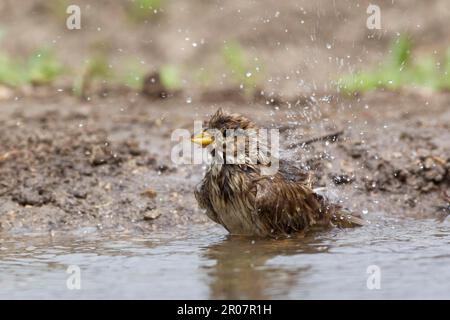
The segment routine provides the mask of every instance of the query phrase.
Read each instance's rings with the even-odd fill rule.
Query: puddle
[[[247,238],[229,237],[221,228],[196,225],[171,232],[154,233],[144,236],[113,236],[86,234],[82,236],[28,237],[0,238],[0,298],[51,298],[62,299],[93,298],[196,299],[220,298],[239,299],[279,299],[350,298],[354,299],[387,298],[450,298],[450,224],[448,220],[440,224],[432,220],[380,220],[380,223],[353,230],[335,230],[303,239],[269,240],[252,240]],[[66,283],[71,274],[65,272],[71,264],[80,267],[81,290],[69,290]],[[367,285],[367,267],[375,265],[380,269],[380,289],[368,290]]]

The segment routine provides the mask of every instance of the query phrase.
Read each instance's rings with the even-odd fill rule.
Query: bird
[[[206,211],[206,215],[213,221],[223,226],[230,234],[235,235],[276,238],[336,227],[344,228],[361,226],[365,224],[364,220],[338,205],[329,201],[326,197],[315,192],[312,186],[312,173],[298,167],[291,161],[276,158],[268,150],[268,146],[263,143],[257,145],[255,157],[249,157],[250,134],[260,129],[254,122],[240,114],[227,112],[219,108],[206,123],[206,128],[190,137],[192,142],[208,150],[211,156],[211,160],[202,181],[195,187],[194,194],[200,208]],[[230,154],[236,156],[236,142],[238,138],[246,139],[244,155],[240,161],[229,161]],[[278,169],[267,175],[267,169],[274,160],[278,160]]]

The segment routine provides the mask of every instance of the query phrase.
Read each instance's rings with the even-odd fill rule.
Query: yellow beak
[[[203,147],[205,147],[212,143],[214,141],[213,136],[212,136],[208,133],[205,131],[202,132],[192,137],[191,140],[194,143],[198,144]]]

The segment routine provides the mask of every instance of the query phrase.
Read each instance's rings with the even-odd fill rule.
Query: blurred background
[[[381,30],[366,28],[366,22],[370,15],[367,11],[370,1],[283,1],[276,4],[272,1],[158,0],[82,1],[54,0],[50,1],[28,0],[18,2],[5,0],[0,3],[0,83],[10,87],[23,86],[29,84],[62,84],[80,91],[83,86],[90,87],[92,83],[117,84],[140,89],[146,74],[159,71],[165,85],[195,93],[201,91],[237,87],[247,90],[260,89],[286,96],[333,90],[340,86],[352,91],[366,90],[378,86],[416,85],[434,88],[449,87],[447,54],[450,37],[448,25],[450,18],[450,5],[446,0],[424,1],[381,0],[372,3],[380,7]],[[400,63],[404,62],[410,48],[414,48],[410,63],[415,69],[405,77],[397,75],[397,68],[386,67],[391,56]],[[81,30],[66,29],[67,7],[73,3],[81,8]],[[384,68],[382,74],[374,74],[373,69]],[[360,70],[367,74],[355,74]]]

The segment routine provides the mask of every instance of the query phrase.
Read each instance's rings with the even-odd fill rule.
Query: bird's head
[[[192,137],[192,142],[196,143],[204,148],[208,147],[213,157],[213,163],[215,158],[229,164],[260,163],[263,151],[267,151],[265,145],[257,138],[259,131],[258,126],[253,122],[247,118],[239,114],[232,114],[219,109],[209,120],[206,124],[206,128],[201,132]]]

